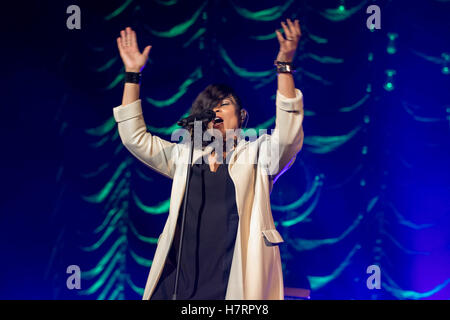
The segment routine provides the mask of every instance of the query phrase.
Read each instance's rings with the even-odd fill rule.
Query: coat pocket
[[[284,242],[284,240],[280,234],[276,229],[268,229],[266,230],[262,230],[262,233],[264,237],[264,240],[267,246],[274,246]]]

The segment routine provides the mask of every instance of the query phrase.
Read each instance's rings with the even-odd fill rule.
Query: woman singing
[[[142,299],[173,299],[176,269],[180,265],[176,299],[184,300],[243,299],[284,299],[282,267],[279,246],[284,241],[275,227],[270,206],[270,193],[277,178],[292,165],[303,144],[303,99],[301,91],[294,86],[292,62],[301,34],[299,22],[288,20],[281,23],[286,38],[276,29],[276,34],[280,46],[275,65],[277,70],[276,115],[275,130],[270,134],[264,134],[250,142],[237,136],[230,148],[227,140],[222,144],[228,148],[220,152],[207,146],[194,149],[192,163],[189,168],[190,143],[171,142],[147,132],[139,97],[139,86],[140,73],[146,64],[151,46],[147,46],[141,54],[138,48],[135,32],[129,27],[122,31],[116,42],[125,67],[126,75],[122,104],[113,110],[122,142],[133,155],[149,167],[173,180],[169,214],[158,243]],[[239,131],[246,119],[247,113],[235,91],[226,84],[210,84],[198,95],[191,108],[191,115],[210,109],[216,112],[216,118],[207,124],[206,128],[216,130],[221,133],[224,140],[231,129]],[[182,247],[179,252],[180,232],[188,168],[191,169]]]

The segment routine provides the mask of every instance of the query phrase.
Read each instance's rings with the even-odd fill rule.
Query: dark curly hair
[[[190,115],[203,113],[206,110],[212,110],[224,99],[228,98],[232,98],[236,107],[235,112],[237,117],[240,118],[240,114],[242,107],[242,103],[240,98],[236,92],[232,87],[227,84],[223,83],[214,83],[209,85],[201,92],[198,95],[194,101],[190,110]],[[206,141],[202,141],[202,149],[211,142]],[[207,124],[203,122],[202,131],[205,132],[207,128]],[[187,127],[191,134],[193,129],[191,125],[190,127]],[[214,140],[214,137],[211,138]]]
[[[190,115],[195,114],[201,113],[206,110],[211,110],[219,104],[223,99],[231,97],[233,98],[236,106],[236,115],[239,117],[240,112],[242,108],[242,104],[241,100],[234,89],[230,86],[224,83],[214,83],[207,86],[196,98],[193,103],[190,111]]]

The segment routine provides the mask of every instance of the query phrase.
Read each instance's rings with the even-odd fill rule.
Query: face
[[[239,128],[239,119],[236,113],[237,108],[234,98],[231,96],[224,99],[212,110],[216,112],[216,117],[222,118],[223,122],[216,124],[212,120],[208,125],[208,129],[213,128],[221,131],[221,132],[225,140],[226,134],[226,130],[229,129],[235,130],[235,129]]]

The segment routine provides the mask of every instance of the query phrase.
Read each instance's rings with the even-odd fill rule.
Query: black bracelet
[[[125,72],[125,83],[131,83],[140,84],[142,75],[140,72]]]

